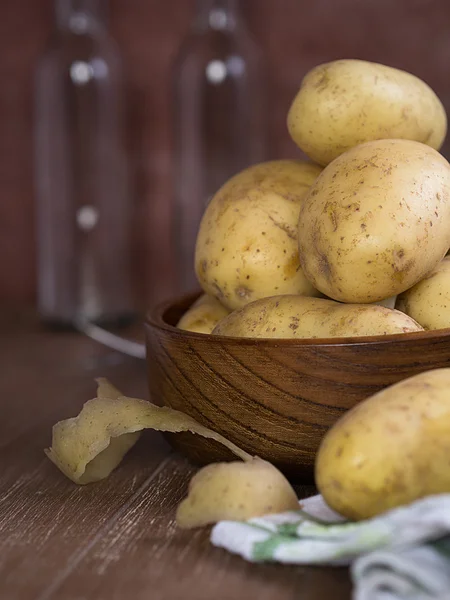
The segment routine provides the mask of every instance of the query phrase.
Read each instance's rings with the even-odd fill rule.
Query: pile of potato
[[[288,127],[291,137],[311,161],[279,160],[252,166],[230,179],[210,201],[199,227],[194,268],[205,295],[183,317],[178,326],[185,330],[241,337],[313,338],[381,335],[450,327],[450,259],[443,259],[450,247],[450,165],[438,151],[446,135],[447,123],[444,107],[429,86],[411,74],[387,66],[356,60],[341,60],[318,66],[306,75],[288,113]]]
[[[443,106],[432,90],[415,76],[386,66],[355,60],[342,60],[315,67],[304,79],[287,117],[290,136],[312,161],[280,160],[252,166],[229,180],[216,194],[205,211],[198,234],[195,263],[196,273],[204,293],[179,321],[178,328],[201,333],[240,337],[313,338],[384,335],[450,327],[450,257],[444,258],[450,247],[450,165],[439,153],[448,126]],[[346,412],[324,436],[314,464],[316,484],[328,505],[352,520],[364,519],[431,494],[450,493],[449,443],[450,427],[450,368],[427,371],[382,390]],[[190,483],[188,497],[178,506],[177,521],[183,527],[197,527],[224,519],[237,520],[298,508],[298,500],[290,484],[276,468],[180,412],[125,396],[105,380],[99,380],[98,397],[86,403],[79,415],[55,425],[48,457],[72,480],[81,485],[108,477],[145,428],[174,433],[188,431],[223,444],[244,462],[209,465],[197,473]]]

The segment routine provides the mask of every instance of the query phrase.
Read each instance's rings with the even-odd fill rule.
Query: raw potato
[[[406,291],[398,297],[396,308],[409,315],[422,325],[426,330],[434,330],[450,327],[450,257],[445,257],[437,266],[437,267],[422,280],[410,289]]]
[[[325,299],[287,295],[261,299],[235,311],[221,321],[213,331],[213,334],[236,337],[271,338],[309,338],[354,337],[422,331],[422,327],[409,317],[399,311],[376,305],[348,305]]]
[[[374,516],[394,507],[405,505],[428,495],[450,492],[449,444],[450,434],[450,368],[428,371],[402,381],[381,391],[361,403],[344,415],[324,437],[316,459],[316,485],[330,507],[350,519],[360,520]]]
[[[52,446],[45,452],[49,459],[70,479],[78,484],[86,484],[106,478],[118,466],[125,455],[137,441],[142,430],[147,429],[174,433],[189,432],[217,441],[226,447],[243,460],[252,460],[250,455],[219,434],[201,425],[188,415],[168,407],[160,407],[144,400],[126,397],[105,379],[99,379],[97,397],[85,403],[79,415],[60,422],[53,427]]]
[[[432,89],[425,83],[413,75],[391,67],[359,60],[339,60],[317,66],[306,75],[288,113],[288,129],[293,140],[315,162],[326,165],[342,153],[359,144],[372,140],[393,138],[413,140],[427,144],[436,150],[440,148],[446,135],[447,121],[444,107]]]
[[[215,326],[219,321],[231,312],[226,308],[215,298],[207,294],[203,294],[188,310],[182,317],[176,326],[180,329],[188,331],[207,334],[211,333]]]
[[[277,294],[293,293],[311,296],[320,295],[305,277],[299,265],[297,238],[297,222],[302,199],[309,188],[321,171],[320,167],[308,162],[289,160],[280,160],[253,166],[230,179],[216,194],[208,206],[201,222],[196,247],[196,271],[199,282],[205,292],[218,298],[222,304],[233,310],[259,298]]]
[[[366,143],[349,150],[326,167],[304,198],[300,212],[298,232],[300,260],[304,273],[317,289],[335,300],[352,303],[372,303],[401,293],[425,277],[442,259],[450,246],[450,165],[440,154],[428,146],[417,142],[401,140],[381,140]]]
[[[299,510],[299,504],[296,494],[287,480],[272,464],[255,457],[252,461],[246,462],[219,463],[206,466],[197,473],[190,482],[188,497],[179,505],[176,516],[177,524],[182,527],[189,528],[199,527],[223,520],[243,521],[250,518],[292,510]]]

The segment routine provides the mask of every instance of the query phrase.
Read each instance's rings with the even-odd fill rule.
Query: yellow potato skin
[[[423,330],[413,319],[396,310],[374,305],[350,305],[338,303],[331,300],[288,295],[261,299],[233,312],[218,323],[212,334],[232,337],[313,339],[318,338],[353,337],[413,332]]]
[[[277,160],[253,166],[236,175],[223,186],[212,199],[205,212],[200,225],[196,246],[195,269],[201,286],[205,292],[219,299],[222,304],[233,310],[259,298],[280,293],[292,293],[308,295],[320,295],[306,278],[300,268],[297,243],[297,229],[298,215],[303,197],[321,171],[320,167],[309,162],[290,160]]]
[[[350,519],[358,520],[372,517],[392,508],[410,503],[428,495],[450,492],[449,446],[450,430],[450,368],[425,372],[402,381],[379,392],[358,405],[342,417],[326,434],[318,451],[315,468],[316,485],[330,507]]]
[[[441,329],[450,327],[450,257],[445,257],[426,277],[410,289],[402,293],[398,298],[396,304],[396,308],[412,317],[424,327],[424,329],[431,330]]]
[[[378,140],[357,146],[340,156],[327,166],[306,194],[300,210],[298,232],[300,262],[306,276],[319,291],[338,301],[353,303],[370,303],[394,296],[413,286],[430,272],[444,256],[450,245],[450,164],[436,151],[421,143],[404,140]]]
[[[273,513],[279,513],[291,510],[298,510],[299,506],[296,494],[284,475],[268,462],[256,457],[250,461],[244,462],[218,463],[209,465],[200,470],[192,479],[189,485],[189,494],[178,507],[176,515],[177,524],[184,528],[194,528],[224,520],[242,520]]]
[[[348,149],[365,142],[380,139],[408,139],[424,143],[435,149],[441,148],[447,129],[447,120],[444,107],[432,89],[423,81],[411,74],[385,65],[358,60],[339,60],[317,66],[306,75],[288,113],[288,129],[293,140],[310,158],[319,164],[326,165]]]
[[[210,334],[219,321],[231,312],[225,307],[215,298],[207,294],[203,294],[188,310],[181,318],[177,324],[177,328],[187,331]]]

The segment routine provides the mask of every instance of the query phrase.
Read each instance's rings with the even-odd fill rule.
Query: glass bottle
[[[194,271],[195,242],[199,224],[207,203],[224,182],[242,169],[266,159],[266,128],[264,72],[261,53],[247,29],[240,8],[240,0],[197,0],[195,17],[187,37],[182,45],[174,70],[174,171],[175,175],[174,230],[177,292],[188,292],[198,287]]]
[[[116,324],[129,317],[135,312],[130,280],[131,226],[132,203],[129,195],[125,139],[122,68],[118,51],[106,28],[106,6],[102,0],[55,0],[56,28],[54,38],[37,66],[35,85],[35,166],[38,261],[38,309],[45,322],[70,326],[80,320]]]

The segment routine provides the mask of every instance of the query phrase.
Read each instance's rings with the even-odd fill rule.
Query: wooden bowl
[[[339,338],[308,340],[236,338],[198,334],[178,330],[175,326],[181,316],[198,296],[194,295],[160,305],[150,312],[145,323],[149,385],[152,401],[186,412],[201,423],[222,434],[247,451],[269,460],[288,474],[303,479],[311,479],[315,455],[324,434],[335,421],[358,402],[393,383],[423,371],[450,365],[450,329],[445,330],[360,338]],[[170,443],[196,463],[203,463],[230,458],[230,454],[219,445],[189,433],[169,436]]]

